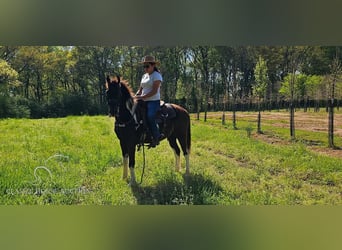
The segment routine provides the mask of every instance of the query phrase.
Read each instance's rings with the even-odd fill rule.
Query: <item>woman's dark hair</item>
[[[150,64],[154,67],[154,71],[156,71],[160,73],[160,71],[156,66],[156,64]]]

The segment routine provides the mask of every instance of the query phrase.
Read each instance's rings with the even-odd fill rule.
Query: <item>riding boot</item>
[[[160,143],[159,138],[155,139],[153,138],[151,143],[149,144],[148,148],[155,148],[158,144],[159,146],[159,141]]]
[[[159,141],[160,141],[166,138],[165,134],[163,133],[161,133],[159,137]]]

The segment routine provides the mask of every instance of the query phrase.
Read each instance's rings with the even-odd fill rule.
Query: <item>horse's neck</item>
[[[134,102],[132,97],[131,95],[127,95],[123,94],[123,98],[120,105],[120,109],[119,112],[120,116],[123,116],[127,118],[131,118],[134,112],[132,112],[133,106],[134,106]]]

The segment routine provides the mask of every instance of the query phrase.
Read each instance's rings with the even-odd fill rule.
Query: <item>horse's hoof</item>
[[[138,185],[136,181],[132,182],[131,180],[128,184],[129,187],[137,187]]]

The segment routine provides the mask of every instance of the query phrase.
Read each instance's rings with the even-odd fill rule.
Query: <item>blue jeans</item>
[[[157,101],[146,101],[147,113],[147,119],[148,125],[151,131],[152,135],[155,140],[160,138],[160,133],[158,127],[156,123],[156,116],[157,112],[160,108],[160,100],[155,100]]]

